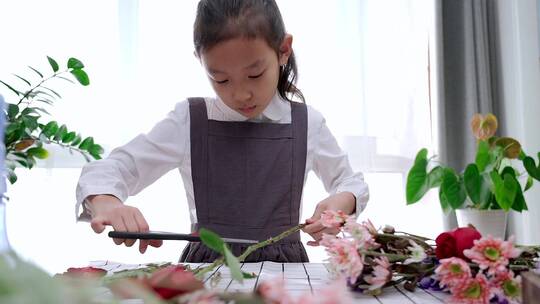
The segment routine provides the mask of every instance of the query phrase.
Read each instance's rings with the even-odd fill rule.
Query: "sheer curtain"
[[[299,66],[299,85],[308,103],[323,113],[330,128],[348,153],[353,168],[364,172],[371,191],[371,200],[361,218],[369,218],[378,226],[391,223],[399,229],[428,235],[441,227],[436,200],[405,207],[404,183],[407,171],[417,150],[423,147],[433,147],[429,93],[429,36],[433,11],[432,1],[414,0],[278,1],[287,29],[293,36],[293,43]],[[147,131],[180,101],[189,96],[213,95],[203,70],[193,55],[192,30],[197,1],[63,1],[21,1],[0,4],[0,28],[12,28],[0,37],[2,44],[11,46],[0,50],[0,80],[10,79],[10,73],[25,71],[27,64],[47,69],[46,54],[64,62],[71,55],[85,62],[91,81],[90,87],[66,85],[56,86],[64,97],[52,110],[55,119],[84,134],[91,135],[109,151],[138,134]],[[124,262],[176,261],[183,243],[168,243],[141,256],[134,248],[115,247],[104,235],[95,235],[86,224],[75,224],[73,211],[75,186],[83,160],[56,149],[51,158],[32,171],[19,170],[20,180],[8,189],[11,200],[8,215],[8,228],[11,242],[18,252],[52,272],[62,271],[66,267],[98,259],[111,259]],[[181,180],[175,170],[127,202],[140,208],[154,230],[187,231],[189,226]],[[310,217],[317,202],[327,196],[316,176],[310,176],[304,192],[303,218]],[[312,260],[319,261],[325,257],[322,248],[307,248]],[[29,226],[38,226],[50,239],[37,239]]]

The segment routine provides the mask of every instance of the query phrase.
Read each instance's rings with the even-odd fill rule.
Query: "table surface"
[[[263,281],[278,277],[284,278],[286,283],[286,288],[292,296],[298,296],[304,293],[317,293],[317,290],[326,287],[331,280],[331,277],[325,264],[321,263],[288,263],[260,262],[258,263],[242,263],[242,270],[246,272],[253,272],[258,275],[256,278],[244,280],[243,284],[232,280],[228,268],[223,266],[216,269],[205,276],[204,281],[206,287],[224,291],[231,291],[250,292],[254,291],[258,284]],[[355,303],[396,304],[413,303],[444,303],[451,296],[447,293],[423,290],[418,287],[415,292],[410,292],[406,290],[401,286],[390,288],[385,288],[382,295],[377,296],[373,296],[356,293],[351,293]],[[109,274],[122,270],[145,267],[145,264],[125,264],[108,261],[94,261],[89,265],[107,270]],[[194,268],[203,266],[207,264],[184,263]],[[130,301],[124,303],[138,303]],[[215,277],[220,277],[218,281]]]

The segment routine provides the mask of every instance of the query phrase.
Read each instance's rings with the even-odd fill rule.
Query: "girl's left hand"
[[[354,195],[349,192],[342,192],[333,195],[325,199],[317,204],[315,211],[312,217],[306,220],[306,226],[301,230],[306,233],[310,234],[314,240],[307,242],[307,245],[314,246],[318,246],[322,238],[323,234],[329,234],[336,235],[340,232],[338,228],[330,228],[322,226],[321,216],[324,211],[329,210],[335,210],[333,211],[341,210],[347,214],[352,214],[355,210],[356,200]]]

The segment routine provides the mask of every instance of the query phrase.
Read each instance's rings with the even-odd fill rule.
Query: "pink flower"
[[[282,303],[285,304],[289,304],[293,303],[293,300],[286,290],[285,287],[285,281],[281,278],[277,278],[269,281],[265,281],[261,283],[257,286],[257,290],[258,294],[262,297],[265,303],[270,304],[278,304]]]
[[[508,241],[503,241],[499,238],[493,238],[491,235],[474,241],[474,246],[470,249],[464,251],[464,255],[469,258],[474,262],[478,264],[481,269],[488,269],[488,274],[493,274],[496,272],[504,272],[508,263],[510,258],[514,258],[520,255],[520,251],[514,248],[513,243],[513,237],[510,237]]]
[[[358,251],[358,242],[353,239],[342,239],[328,234],[324,234],[320,244],[327,248],[325,249],[329,255],[329,262],[334,271],[349,278],[350,283],[354,284],[361,273],[363,269],[363,258]]]
[[[364,276],[364,280],[370,285],[368,289],[370,290],[374,290],[382,288],[392,277],[390,269],[391,266],[387,257],[383,256],[373,259],[377,265],[373,268],[372,274],[368,276]]]
[[[322,213],[321,218],[322,225],[325,227],[332,228],[338,228],[342,226],[345,222],[349,216],[342,211],[340,210],[336,211],[332,210],[327,210]]]
[[[359,249],[366,249],[366,250],[379,248],[380,246],[375,240],[373,236],[370,232],[366,225],[357,223],[355,218],[349,217],[346,222],[342,230],[347,233],[359,243]]]
[[[490,299],[492,295],[491,289],[488,282],[486,278],[483,274],[479,273],[475,278],[465,278],[458,282],[456,282],[456,285],[451,289],[452,297],[448,303],[463,304],[484,304],[489,303]]]
[[[314,294],[306,293],[299,297],[296,304],[345,304],[352,303],[353,300],[351,294],[348,289],[345,280],[340,279],[333,282],[333,283],[324,288],[320,290],[315,290]]]
[[[505,299],[512,304],[521,302],[521,277],[519,276],[515,277],[513,271],[506,271],[501,272],[497,272],[494,277],[491,281],[493,288],[493,292],[498,295],[499,299]]]
[[[368,219],[367,221],[363,221],[362,223],[362,227],[363,226],[368,230],[371,235],[375,237],[378,233],[377,230],[371,221]]]
[[[471,271],[468,264],[463,259],[453,257],[441,260],[440,259],[440,264],[435,271],[442,285],[452,288],[458,283],[471,278]]]

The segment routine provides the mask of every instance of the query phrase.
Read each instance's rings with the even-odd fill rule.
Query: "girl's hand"
[[[329,234],[336,235],[340,232],[338,228],[327,228],[322,225],[321,216],[322,213],[327,210],[341,210],[349,215],[355,211],[356,200],[354,195],[349,192],[342,192],[333,195],[325,199],[317,204],[315,211],[312,217],[306,220],[306,226],[301,230],[311,235],[314,241],[308,241],[307,244],[311,246],[318,246],[322,238],[323,234]]]
[[[141,212],[135,207],[124,205],[117,197],[110,195],[96,195],[87,198],[89,203],[87,207],[89,208],[92,215],[91,226],[96,233],[102,233],[107,225],[112,226],[115,231],[144,232],[149,232],[149,226]],[[148,245],[155,247],[159,247],[163,244],[161,240],[140,240],[139,245],[139,251],[143,254],[146,250]],[[131,247],[135,243],[136,239],[120,239],[114,238],[113,241],[118,245],[124,243],[127,247]]]

